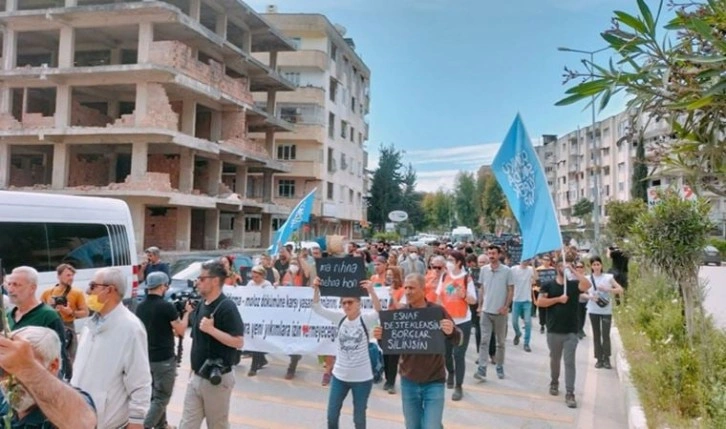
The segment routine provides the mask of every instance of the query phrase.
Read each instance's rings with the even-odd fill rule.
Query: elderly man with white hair
[[[127,287],[125,275],[118,268],[104,268],[97,271],[89,284],[87,292],[97,303],[96,312],[82,332],[77,352],[74,373],[70,384],[88,392],[96,403],[99,429],[114,428],[141,429],[150,404],[152,381],[148,357],[147,336],[144,326],[140,320],[121,303]]]
[[[60,340],[54,331],[46,327],[29,326],[13,332],[10,339],[0,335],[0,366],[7,373],[0,378],[0,390],[2,394],[0,404],[0,418],[4,418],[12,412],[11,427],[64,428],[90,429],[95,428],[97,422],[92,400],[88,394],[65,383],[57,375],[61,367],[60,349]]]

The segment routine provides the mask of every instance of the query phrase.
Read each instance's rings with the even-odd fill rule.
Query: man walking
[[[401,376],[401,396],[406,429],[437,429],[442,427],[446,371],[444,354],[401,354],[399,372]],[[425,301],[425,280],[423,275],[415,273],[406,276],[404,284],[404,292],[407,304],[404,308],[417,308],[436,307],[440,308],[444,317],[440,322],[441,328],[447,340],[459,345],[462,336],[461,331],[456,328],[453,320],[442,306]],[[383,331],[380,326],[373,329],[374,338],[381,340]]]
[[[518,345],[522,336],[519,324],[520,317],[524,320],[524,344],[523,348],[525,352],[531,352],[530,344],[531,330],[532,289],[532,284],[536,277],[535,271],[530,265],[530,260],[522,260],[520,264],[511,268],[511,276],[514,287],[512,314],[512,318],[511,322],[515,333],[515,337],[513,343],[516,347]]]
[[[495,359],[497,376],[500,380],[504,378],[505,341],[507,332],[507,320],[509,308],[513,298],[513,285],[509,267],[501,263],[502,252],[500,246],[491,245],[486,248],[489,264],[481,269],[480,276],[480,282],[482,286],[482,293],[479,298],[478,309],[481,313],[482,341],[479,352],[478,368],[474,376],[478,380],[482,381],[486,380],[487,360],[487,353],[492,332],[494,331],[497,345]]]
[[[104,268],[96,271],[86,293],[94,296],[98,305],[96,312],[82,332],[76,358],[76,369],[71,380],[71,384],[88,392],[96,403],[99,428],[114,428],[141,429],[148,409],[151,396],[151,378],[148,358],[147,335],[143,325],[137,317],[121,303],[127,288],[126,278],[123,272],[116,268]]]
[[[538,299],[538,307],[547,309],[547,340],[550,353],[550,360],[551,380],[549,393],[554,396],[559,395],[559,378],[562,358],[564,353],[566,403],[569,408],[576,408],[577,404],[574,394],[576,372],[575,357],[578,340],[578,301],[580,293],[586,292],[591,286],[590,281],[582,273],[574,269],[571,264],[567,264],[568,269],[576,278],[572,280],[568,280],[565,274],[564,261],[558,261],[556,268],[557,274],[555,281],[547,282],[542,285]]]
[[[168,263],[162,262],[160,256],[160,249],[154,245],[145,250],[146,258],[146,262],[142,263],[140,273],[144,277],[138,280],[141,281],[145,280],[148,276],[150,274],[154,272],[162,272],[168,276],[171,276]]]
[[[174,346],[174,336],[183,336],[188,324],[188,318],[192,308],[189,302],[181,320],[174,305],[164,300],[164,295],[168,289],[169,279],[166,274],[159,272],[152,272],[146,280],[147,293],[145,300],[140,304],[135,312],[146,328],[148,342],[149,362],[152,380],[152,387],[151,404],[144,421],[144,428],[169,429],[166,419],[166,408],[172,395],[176,373],[176,360]]]
[[[244,326],[238,309],[234,302],[221,293],[228,272],[219,260],[211,260],[202,264],[200,275],[197,282],[197,289],[203,299],[197,306],[190,317],[192,329],[191,367],[193,374],[188,384],[184,401],[184,406],[180,429],[199,429],[205,418],[209,429],[229,429],[229,411],[231,395],[235,384],[234,374],[231,369],[236,363],[237,350],[243,348]]]

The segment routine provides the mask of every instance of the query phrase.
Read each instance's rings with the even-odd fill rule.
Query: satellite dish
[[[388,216],[389,219],[394,222],[402,222],[407,220],[408,218],[408,214],[404,211],[398,210],[396,210],[389,213]]]

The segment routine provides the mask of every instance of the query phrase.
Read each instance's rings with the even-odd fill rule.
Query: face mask
[[[293,275],[298,273],[299,269],[300,268],[296,265],[290,265],[289,270]]]
[[[98,301],[98,299],[97,295],[87,295],[86,298],[86,302],[89,309],[95,312],[99,312],[103,309],[104,305],[104,304]]]
[[[9,400],[9,404],[16,412],[22,413],[28,410],[36,404],[35,400],[33,398],[24,387],[21,383],[16,383],[13,388],[12,400]],[[0,390],[7,401],[11,396],[8,391],[9,378],[0,382]]]
[[[453,262],[448,261],[446,264],[447,269],[449,272],[453,272],[455,270],[456,266],[457,265]]]
[[[388,286],[392,285],[393,281],[392,277],[386,277],[385,280],[385,285]]]
[[[415,261],[418,260],[419,255],[416,253],[411,253],[410,256],[411,259]]]

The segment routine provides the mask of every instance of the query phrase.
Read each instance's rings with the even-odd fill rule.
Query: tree
[[[459,224],[463,226],[474,227],[478,226],[478,218],[477,207],[479,198],[476,192],[476,182],[473,173],[469,172],[460,172],[456,175],[454,190],[454,201],[456,216]]]
[[[484,191],[483,202],[484,221],[487,228],[492,233],[496,232],[496,228],[500,219],[505,215],[507,208],[506,199],[496,179],[493,175],[488,175],[486,179],[486,183]]]
[[[647,210],[646,204],[641,199],[635,199],[628,201],[609,201],[605,207],[608,218],[607,228],[613,241],[622,243],[623,239],[629,237],[631,233],[631,229],[637,218]]]
[[[370,195],[367,199],[368,209],[368,221],[377,229],[382,230],[388,220],[388,213],[393,210],[402,209],[401,205],[403,192],[401,187],[403,180],[401,170],[403,166],[401,160],[403,153],[395,148],[393,144],[380,147],[380,156],[378,168],[374,171],[371,183]]]
[[[449,229],[451,217],[451,197],[442,190],[439,190],[434,193],[428,193],[423,197],[422,206],[426,223],[431,228],[441,230]]]
[[[566,105],[593,97],[601,109],[605,107],[613,94],[623,91],[631,97],[627,105],[640,116],[667,120],[674,132],[663,157],[664,173],[683,176],[695,191],[703,189],[726,197],[726,141],[723,136],[726,131],[726,3],[722,0],[710,0],[706,2],[671,0],[677,16],[664,26],[665,36],[658,34],[660,16],[664,4],[661,0],[655,17],[644,0],[637,0],[639,16],[616,10],[612,28],[601,34],[615,55],[606,66],[583,60],[589,71],[583,73],[565,68],[565,82],[583,77],[590,79],[567,89],[565,98],[556,105]]]
[[[416,173],[411,164],[409,163],[402,177],[402,210],[406,211],[409,215],[408,222],[416,230],[421,230],[425,228],[426,222],[422,207],[423,193],[415,191],[415,188],[417,177]]]
[[[633,171],[631,193],[631,197],[647,203],[647,190],[648,186],[647,182],[648,172],[648,168],[646,163],[645,150],[645,140],[643,137],[643,132],[641,129],[638,133],[638,139],[636,151],[636,156]]]
[[[583,223],[587,224],[591,218],[593,211],[594,207],[594,203],[586,198],[582,198],[573,206],[572,211],[572,215],[580,219]]]

